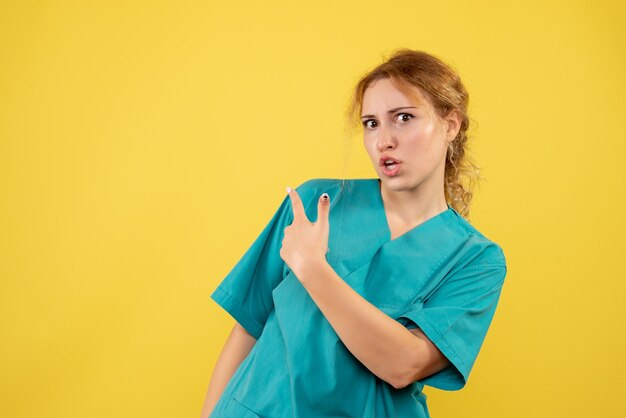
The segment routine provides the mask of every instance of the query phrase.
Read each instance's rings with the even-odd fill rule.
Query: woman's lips
[[[385,155],[381,155],[379,159],[379,165],[382,166],[388,161],[392,161],[398,163],[400,163],[400,161],[391,156]]]
[[[385,175],[390,176],[394,176],[398,175],[401,163],[394,163],[387,165],[383,164],[382,166],[382,170]]]

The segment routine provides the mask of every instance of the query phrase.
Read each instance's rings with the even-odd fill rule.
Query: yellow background
[[[432,417],[625,417],[626,289],[624,269],[625,199],[624,177],[626,92],[626,8],[621,1],[433,2],[332,1],[300,2],[105,1],[94,2],[62,1],[3,1],[0,7],[0,322],[0,417],[199,417],[211,372],[233,320],[208,297],[267,222],[289,187],[315,177],[373,177],[375,173],[357,137],[345,147],[342,116],[349,92],[360,75],[398,47],[421,49],[439,56],[459,71],[471,95],[472,151],[487,180],[480,184],[472,208],[472,224],[504,248],[509,270],[498,311],[465,389],[453,393],[426,387]]]

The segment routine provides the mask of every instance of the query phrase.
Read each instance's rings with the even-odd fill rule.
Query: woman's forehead
[[[376,107],[382,103],[390,108],[401,106],[406,106],[429,107],[430,103],[419,87],[404,83],[395,82],[388,78],[374,80],[364,91],[361,109],[364,113],[371,113],[368,108]]]

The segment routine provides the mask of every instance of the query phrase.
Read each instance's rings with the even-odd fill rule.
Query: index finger
[[[296,190],[289,187],[287,187],[287,191],[289,195],[291,200],[293,213],[294,217],[294,221],[308,220],[304,209],[303,204]]]

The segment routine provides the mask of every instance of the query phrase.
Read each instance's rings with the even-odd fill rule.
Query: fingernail
[[[323,193],[322,196],[322,200],[327,201],[329,199],[329,195],[327,193]]]
[[[291,188],[290,187],[286,187],[287,193],[290,193],[291,192]]]

